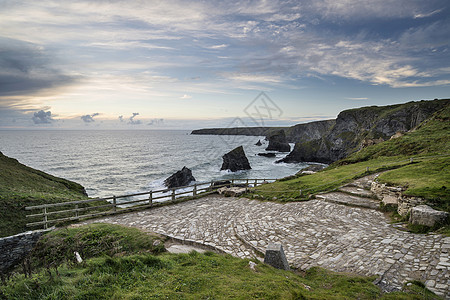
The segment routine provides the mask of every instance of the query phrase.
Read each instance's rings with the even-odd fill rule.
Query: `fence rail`
[[[45,230],[51,224],[79,220],[98,216],[102,216],[126,212],[163,205],[162,204],[180,201],[181,196],[186,200],[199,196],[203,196],[215,192],[218,188],[226,186],[234,186],[255,187],[266,182],[272,182],[278,179],[230,179],[228,180],[212,181],[174,188],[152,190],[145,192],[100,198],[64,202],[25,207],[25,210],[30,211],[41,210],[41,212],[26,215],[26,217],[34,220],[33,222],[27,223],[27,227],[43,226]],[[39,217],[42,221],[37,221]]]

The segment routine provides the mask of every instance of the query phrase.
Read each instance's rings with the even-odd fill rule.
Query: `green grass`
[[[0,298],[11,299],[438,299],[435,295],[425,289],[419,282],[408,287],[408,293],[382,294],[379,288],[372,283],[376,277],[365,277],[331,272],[320,268],[312,268],[305,272],[282,271],[257,261],[255,271],[249,267],[249,260],[210,252],[200,254],[194,251],[188,254],[177,254],[161,253],[162,246],[153,246],[153,242],[159,238],[134,229],[116,225],[94,224],[77,228],[63,229],[49,233],[40,240],[38,248],[34,251],[32,259],[46,260],[49,265],[35,266],[36,272],[29,278],[17,273],[9,279],[6,285],[0,286]],[[74,263],[73,251],[80,251],[85,260],[82,264]],[[50,264],[58,268],[49,268]]]
[[[161,238],[154,235],[150,235],[134,228],[116,225],[96,223],[74,228],[62,228],[48,233],[39,240],[32,253],[31,260],[34,264],[34,268],[42,267],[57,266],[63,263],[72,263],[75,261],[74,252],[77,251],[85,259],[106,255],[111,256],[125,255],[131,253],[139,253],[143,252],[158,253],[165,251]],[[153,244],[157,240],[161,241],[157,244]]]
[[[82,186],[74,182],[52,176],[43,172],[30,168],[20,163],[16,160],[0,154],[0,236],[7,236],[28,230],[25,225],[27,221],[25,217],[26,213],[24,209],[27,206],[68,201],[73,200],[87,199]]]
[[[362,176],[382,170],[397,168],[409,163],[402,157],[379,157],[379,158],[363,162],[334,167],[330,167],[314,174],[299,176],[296,178],[284,181],[282,180],[269,184],[258,186],[254,191],[254,193],[267,200],[273,199],[273,197],[277,197],[277,201],[284,202],[306,200],[312,195],[322,192],[334,190],[342,185]],[[369,168],[369,172],[366,172],[367,168]],[[302,189],[302,195],[299,194]]]

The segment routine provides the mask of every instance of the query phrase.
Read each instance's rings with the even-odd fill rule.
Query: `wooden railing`
[[[48,204],[25,207],[26,211],[38,210],[42,212],[26,215],[27,218],[36,220],[40,218],[42,220],[27,223],[27,227],[43,226],[45,230],[51,224],[75,221],[87,218],[109,215],[169,204],[215,193],[218,188],[226,186],[232,186],[255,187],[266,182],[272,182],[277,179],[226,179],[224,180],[207,182],[174,188],[162,189],[139,193],[108,197]],[[122,200],[131,197],[136,198],[132,200]]]

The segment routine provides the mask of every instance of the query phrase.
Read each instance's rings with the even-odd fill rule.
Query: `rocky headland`
[[[291,163],[302,162],[319,162],[328,164],[343,158],[365,146],[377,143],[389,139],[394,135],[412,130],[437,111],[450,104],[450,99],[437,99],[429,101],[424,100],[386,106],[372,106],[346,110],[341,112],[335,120],[318,121],[295,125],[291,127],[253,127],[231,128],[218,128],[194,130],[191,134],[234,135],[249,135],[269,137],[279,130],[285,131],[286,140],[291,143],[295,143],[295,147],[281,162]]]

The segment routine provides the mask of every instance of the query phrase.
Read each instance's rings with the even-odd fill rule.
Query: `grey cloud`
[[[81,116],[81,119],[86,123],[88,123],[95,122],[94,117],[99,115],[99,113],[95,113],[91,115],[85,115]]]
[[[138,113],[133,113],[131,117],[130,116],[128,124],[137,125],[138,125],[142,123],[141,120],[135,120],[134,118],[140,114]]]
[[[64,86],[74,82],[76,80],[64,74],[53,65],[54,55],[45,51],[46,50],[33,44],[6,38],[0,38],[0,96],[6,96],[25,95],[46,89]]]
[[[160,118],[162,119],[154,119],[150,121],[147,125],[151,126],[156,125],[160,125],[164,124],[164,119]]]
[[[53,122],[54,120],[51,115],[51,111],[47,111],[41,110],[37,112],[34,112],[32,119],[35,125],[36,124],[49,124]]]

